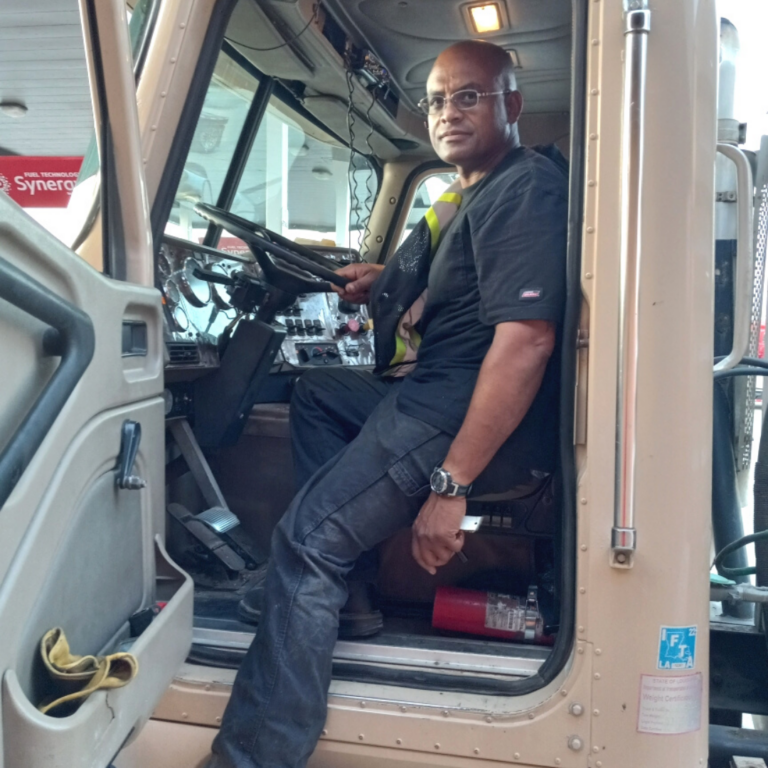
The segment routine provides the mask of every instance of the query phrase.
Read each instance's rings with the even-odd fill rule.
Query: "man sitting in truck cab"
[[[520,146],[516,122],[523,107],[509,54],[492,44],[471,40],[451,46],[438,57],[429,76],[424,106],[432,144],[439,158],[456,166],[461,187],[450,201],[459,209],[442,232],[434,221],[416,229],[386,265],[353,264],[340,271],[352,279],[343,296],[353,302],[371,301],[379,341],[384,326],[410,336],[406,345],[418,350],[413,361],[397,342],[387,372],[406,376],[378,375],[348,370],[311,372],[298,382],[291,416],[299,479],[305,483],[274,532],[259,629],[240,668],[213,752],[211,767],[304,766],[323,728],[339,614],[348,596],[345,578],[361,554],[410,524],[415,561],[432,574],[462,549],[467,492],[494,460],[508,487],[555,468],[557,452],[558,336],[565,299],[567,176],[562,159]]]

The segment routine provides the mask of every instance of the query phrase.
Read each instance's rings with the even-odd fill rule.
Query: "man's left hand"
[[[412,526],[412,554],[417,563],[431,574],[435,575],[438,567],[444,565],[458,552],[462,549],[464,542],[464,532],[460,530],[461,523],[466,511],[466,498],[443,496],[431,493]]]

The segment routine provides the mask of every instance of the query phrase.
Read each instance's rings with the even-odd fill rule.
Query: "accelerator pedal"
[[[209,551],[227,568],[232,571],[242,571],[245,567],[245,562],[219,535],[209,524],[200,519],[201,515],[194,516],[182,504],[172,503],[168,505],[168,513],[174,518],[203,546]]]
[[[218,506],[212,507],[196,516],[196,519],[200,520],[213,530],[216,534],[225,534],[241,524],[238,518],[232,511],[225,507]]]
[[[256,567],[261,561],[254,543],[249,535],[240,524],[239,518],[225,506],[216,506],[196,515],[196,519],[201,521],[233,548],[238,554],[246,556],[245,567],[250,570]]]

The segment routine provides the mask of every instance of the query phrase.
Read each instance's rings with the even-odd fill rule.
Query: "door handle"
[[[146,481],[133,473],[136,458],[141,439],[141,425],[137,422],[130,420],[124,420],[121,429],[121,444],[116,471],[116,484],[118,488],[126,490],[138,490],[146,486]]]
[[[49,335],[43,349],[46,353],[61,357],[60,364],[0,455],[0,511],[10,495],[90,363],[95,349],[95,335],[92,321],[86,313],[29,276],[0,256],[0,298],[53,328],[57,336]]]
[[[747,353],[749,343],[753,288],[753,186],[751,166],[746,156],[737,146],[718,142],[717,150],[735,164],[737,172],[737,233],[736,284],[734,294],[733,340],[731,351],[724,359],[714,365],[714,371],[728,370],[736,366]]]

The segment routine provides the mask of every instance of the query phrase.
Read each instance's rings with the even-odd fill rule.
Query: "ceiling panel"
[[[569,110],[571,38],[571,0],[501,0],[505,25],[499,32],[480,36],[473,34],[467,27],[465,0],[326,0],[344,25],[354,31],[359,43],[368,46],[383,63],[412,109],[425,92],[426,80],[436,57],[451,43],[479,37],[510,51],[518,65],[518,83],[527,104],[527,111],[545,112]]]
[[[468,32],[462,7],[465,3],[452,2],[448,0],[363,0],[356,5],[358,13],[383,28],[409,38],[436,40],[446,44],[468,37]],[[571,4],[562,0],[515,0],[504,5],[509,21],[508,28],[492,35],[483,35],[487,40],[495,36],[504,37],[507,43],[512,39],[520,39],[533,33],[546,32],[558,27],[570,28]]]

